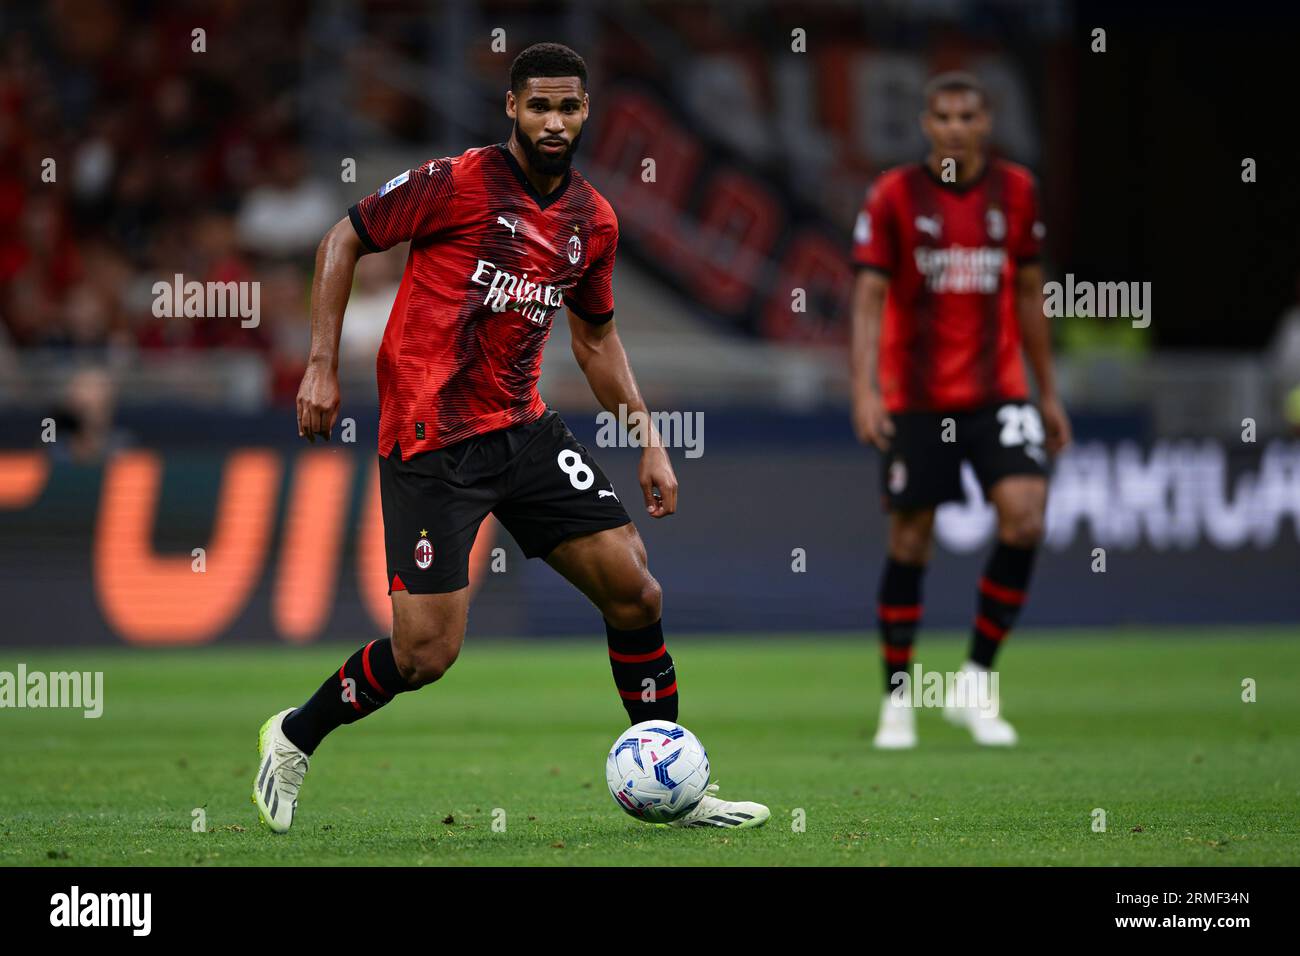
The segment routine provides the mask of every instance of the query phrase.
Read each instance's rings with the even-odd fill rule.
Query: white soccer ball
[[[698,738],[683,726],[667,721],[648,721],[634,725],[617,737],[609,752],[606,769],[607,783],[612,797],[625,812],[646,822],[667,823],[682,817],[695,807],[704,795],[710,780],[710,768],[707,753]]]

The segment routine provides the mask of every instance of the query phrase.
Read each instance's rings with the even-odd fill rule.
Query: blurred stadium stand
[[[1073,131],[1055,116],[1070,103],[1069,3],[826,4],[446,3],[434,6],[396,2],[123,4],[91,1],[6,8],[0,57],[0,209],[0,400],[9,407],[47,405],[59,398],[70,364],[100,363],[108,370],[123,408],[175,399],[242,409],[291,404],[306,347],[311,257],[319,237],[356,199],[418,160],[506,137],[501,103],[508,57],[480,40],[505,24],[510,51],[539,36],[561,34],[588,54],[594,109],[578,164],[615,200],[625,234],[618,277],[619,320],[651,400],[844,407],[846,391],[847,235],[870,176],[924,150],[914,118],[921,85],[935,67],[961,65],[983,75],[997,102],[996,146],[1040,172],[1049,223],[1049,275],[1069,265],[1074,240]],[[1297,363],[1258,354],[1169,356],[1137,337],[1083,319],[1084,335],[1060,334],[1064,394],[1073,409],[1149,408],[1157,434],[1231,434],[1248,408],[1265,434],[1284,430],[1284,398],[1300,380]],[[373,401],[373,356],[405,255],[398,250],[363,260],[343,336],[349,401]],[[156,319],[151,313],[153,283],[177,273],[198,281],[259,280],[263,322],[253,330],[224,319]],[[549,361],[546,386],[561,405],[591,407],[571,362]],[[662,166],[657,190],[640,189],[638,152],[648,131]],[[796,22],[816,40],[807,56],[778,56]],[[796,284],[808,291],[808,312],[791,313],[789,292]],[[190,53],[190,30],[206,29],[207,52]],[[46,157],[57,161],[55,183],[40,179]],[[343,159],[355,160],[356,182],[341,180]]]
[[[41,421],[51,416],[74,440],[45,450],[57,461],[99,469],[125,449],[170,455],[160,508],[178,503],[167,482],[190,481],[197,511],[158,528],[154,545],[183,555],[204,534],[226,455],[247,446],[294,450],[293,402],[307,351],[312,257],[320,235],[355,201],[412,164],[507,137],[503,105],[509,59],[532,41],[561,38],[584,54],[591,69],[592,118],[576,163],[613,202],[623,230],[616,284],[618,324],[652,407],[708,412],[708,454],[680,475],[706,517],[674,519],[683,530],[644,529],[666,588],[695,627],[864,627],[880,539],[875,456],[852,443],[847,408],[848,242],[866,184],[882,169],[923,155],[916,118],[923,82],[937,68],[968,67],[986,79],[997,106],[996,148],[1039,173],[1048,225],[1048,276],[1105,262],[1079,188],[1086,157],[1101,156],[1073,120],[1098,108],[1084,99],[1076,7],[1064,0],[947,0],[941,3],[446,2],[430,5],[384,0],[188,3],[57,0],[0,9],[0,447],[41,450]],[[1121,320],[1065,319],[1056,328],[1061,387],[1081,440],[1080,469],[1101,452],[1113,477],[1120,441],[1191,461],[1163,440],[1237,442],[1246,416],[1256,420],[1260,444],[1246,462],[1229,446],[1230,475],[1268,473],[1280,496],[1267,521],[1291,519],[1291,532],[1258,539],[1294,557],[1300,500],[1291,444],[1264,445],[1300,431],[1300,313],[1292,266],[1282,279],[1275,268],[1237,326],[1250,347],[1226,349],[1232,328],[1201,350],[1182,349],[1177,312],[1165,312],[1144,335]],[[101,485],[13,457],[0,488],[8,540],[48,543],[45,559],[17,546],[0,549],[7,607],[22,605],[27,582],[56,588],[62,562],[104,518],[93,506]],[[362,259],[343,330],[343,413],[358,422],[349,517],[360,514],[374,446],[374,356],[405,260],[401,248]],[[586,625],[581,599],[559,598],[534,566],[511,584],[486,584],[481,619],[502,632],[575,630]],[[261,324],[245,329],[237,319],[155,318],[153,284],[178,274],[189,280],[260,282]],[[1209,618],[1286,617],[1275,552],[1259,551],[1237,565],[1255,584],[1209,600]],[[567,353],[567,329],[555,324],[541,392],[590,441],[595,400]],[[815,541],[836,567],[804,596],[825,613],[813,620],[777,597],[789,580],[789,547]],[[1082,601],[1093,621],[1182,619],[1195,612],[1135,581],[1123,607]],[[726,575],[713,542],[725,536],[756,555],[761,521],[783,527],[765,570]],[[270,584],[217,631],[266,636]],[[1207,575],[1196,538],[1180,561],[1142,565],[1169,582],[1178,574]],[[1068,614],[1048,612],[1054,588],[1075,614],[1077,585],[1058,578],[1027,622],[1069,623]],[[96,617],[91,569],[78,568],[89,635],[121,631]],[[827,480],[826,497],[774,518],[812,473]],[[962,623],[970,613],[965,592],[933,601],[935,622]],[[631,453],[612,450],[601,456],[619,487],[633,488]],[[367,599],[346,591],[343,625],[362,628]],[[952,563],[973,539],[955,530],[944,540]],[[795,26],[807,30],[809,53],[787,55]],[[658,159],[654,189],[639,179],[644,155]],[[1130,269],[1093,278],[1144,279],[1141,258]],[[1069,559],[1086,561],[1087,539],[1067,543]],[[807,312],[790,311],[792,289],[807,291]],[[206,30],[206,52],[191,53],[192,29]],[[488,47],[496,27],[506,29],[506,54]],[[1194,338],[1220,319],[1198,315]]]

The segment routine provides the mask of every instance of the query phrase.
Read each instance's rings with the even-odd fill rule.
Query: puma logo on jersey
[[[514,238],[516,227],[519,221],[517,218],[513,223],[508,221],[502,216],[497,216],[497,222],[509,228]]]
[[[616,494],[611,490],[598,490],[598,500],[607,497],[614,498],[616,501],[619,500]]]
[[[940,218],[938,216],[930,217],[918,215],[915,219],[915,228],[920,232],[926,233],[933,238],[939,238],[941,226]]]

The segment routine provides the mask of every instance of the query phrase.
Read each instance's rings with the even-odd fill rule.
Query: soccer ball
[[[693,809],[704,795],[710,779],[710,767],[706,751],[696,736],[681,725],[661,720],[638,723],[618,736],[609,752],[606,768],[607,785],[614,800],[628,814],[649,823],[667,823],[682,817]]]

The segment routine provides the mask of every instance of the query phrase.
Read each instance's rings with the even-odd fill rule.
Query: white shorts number
[[[573,486],[578,490],[585,490],[591,487],[594,482],[594,474],[591,468],[585,464],[577,453],[566,448],[558,454],[557,463],[561,471],[568,476]]]
[[[999,441],[1003,446],[1008,447],[1025,444],[1034,445],[1041,445],[1046,437],[1038,410],[1033,405],[1004,405],[997,411],[997,419],[1002,425]]]

